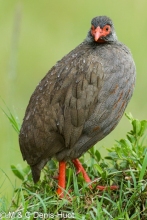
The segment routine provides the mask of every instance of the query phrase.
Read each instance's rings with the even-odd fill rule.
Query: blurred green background
[[[147,85],[147,0],[125,0],[121,1],[117,0],[105,0],[101,1],[95,0],[88,1],[82,0],[76,0],[72,1],[68,0],[56,0],[52,1],[46,0],[4,0],[0,0],[0,95],[12,112],[19,120],[21,125],[27,104],[31,95],[39,81],[43,78],[47,71],[60,59],[66,54],[77,46],[85,38],[90,27],[90,22],[92,18],[98,15],[106,15],[112,18],[119,39],[131,49],[137,68],[137,81],[134,95],[126,111],[131,112],[135,118],[142,119],[146,119],[147,109],[147,93],[146,89]],[[10,169],[11,164],[17,165],[19,163],[26,167],[26,162],[23,162],[18,143],[18,137],[16,133],[12,128],[2,111],[0,109],[0,196],[5,196],[9,198],[12,194],[14,185],[19,183],[15,178]],[[122,120],[114,131],[96,146],[105,155],[104,148],[108,148],[112,146],[115,140],[124,137],[127,131],[130,129],[129,124],[125,116],[123,116]],[[0,108],[7,109],[0,98]]]

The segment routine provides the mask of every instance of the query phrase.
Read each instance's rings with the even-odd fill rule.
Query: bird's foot
[[[84,168],[78,159],[76,159],[72,160],[72,161],[77,170],[76,174],[79,174],[81,172],[83,176],[83,177],[88,184],[89,188],[92,189],[92,185],[93,181],[91,181],[91,180],[86,172]],[[119,187],[115,185],[109,186],[102,186],[98,185],[96,188],[99,190],[103,191],[106,190],[110,189],[111,190],[117,190]]]
[[[67,196],[69,195],[65,196],[65,174],[66,166],[66,162],[62,161],[60,162],[59,163],[59,176],[53,177],[57,179],[58,179],[58,186],[57,193],[60,199],[64,198],[65,197],[69,197]],[[78,159],[74,159],[73,161],[72,159],[73,164],[74,164],[77,170],[77,174],[81,172],[83,176],[83,177],[88,184],[89,188],[92,189],[92,184],[96,181],[91,181],[91,180],[85,170],[82,165]],[[112,186],[101,186],[100,185],[96,186],[97,189],[103,191],[108,189],[113,190],[117,190],[118,188],[119,187],[114,185]]]
[[[98,185],[96,188],[99,190],[103,191],[106,190],[110,189],[111,190],[116,190],[120,188],[116,185],[108,186],[102,186]]]

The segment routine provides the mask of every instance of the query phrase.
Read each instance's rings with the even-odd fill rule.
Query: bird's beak
[[[103,36],[102,31],[102,29],[98,26],[97,28],[91,31],[92,36],[93,36],[95,41],[98,41],[99,38]]]

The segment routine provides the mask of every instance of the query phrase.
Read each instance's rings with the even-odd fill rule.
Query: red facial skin
[[[92,24],[91,29],[91,33],[94,38],[95,41],[98,42],[102,43],[106,41],[105,40],[100,38],[105,37],[110,34],[111,30],[111,29],[110,25],[105,25],[102,29],[98,26],[96,29]]]

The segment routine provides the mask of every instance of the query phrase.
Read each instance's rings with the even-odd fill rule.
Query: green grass
[[[147,1],[143,0],[137,1],[128,0],[122,1],[115,0],[109,1],[105,0],[101,2],[94,0],[92,4],[91,1],[71,1],[67,0],[61,1],[35,1],[35,8],[33,1],[15,0],[13,1],[0,1],[0,36],[1,40],[0,49],[0,57],[1,63],[0,70],[1,74],[0,87],[0,95],[5,101],[12,112],[16,112],[21,123],[22,122],[27,104],[32,93],[39,82],[53,65],[85,39],[87,32],[90,27],[90,22],[93,17],[99,15],[106,15],[112,18],[117,33],[118,39],[130,48],[134,58],[137,69],[137,81],[133,97],[127,108],[127,112],[131,111],[135,117],[141,119],[146,118],[146,98],[145,93],[147,72],[146,71],[147,67],[146,62],[146,56],[147,46],[146,41],[147,31],[146,27],[147,15],[146,11],[147,5]],[[16,179],[10,169],[10,165],[20,163],[24,168],[27,162],[23,162],[18,143],[18,137],[7,122],[3,112],[0,110],[0,164],[0,171],[3,170],[0,174],[0,185],[3,184],[1,188],[0,195],[4,195],[10,198],[12,194],[13,189],[11,185],[20,184],[20,180]],[[124,116],[115,130],[103,140],[96,145],[97,149],[100,149],[102,155],[107,154],[103,146],[108,148],[112,146],[116,138],[118,140],[123,137],[129,128],[126,120]],[[120,9],[125,13],[120,16]],[[4,109],[3,104],[0,99],[0,105]],[[137,26],[137,31],[133,28]],[[5,174],[10,178],[8,179]]]
[[[132,130],[126,134],[126,138],[115,142],[114,146],[108,149],[108,154],[104,159],[100,154],[98,150],[91,148],[87,153],[88,155],[81,157],[80,160],[93,181],[92,188],[91,190],[84,181],[81,174],[76,176],[76,171],[72,163],[68,162],[68,168],[66,172],[67,183],[65,192],[65,196],[63,199],[59,199],[56,193],[57,186],[57,182],[53,177],[57,175],[58,165],[57,161],[50,160],[43,170],[42,173],[41,179],[38,183],[34,185],[31,174],[30,167],[22,168],[22,165],[12,165],[11,169],[15,176],[21,180],[22,184],[14,190],[14,194],[9,204],[4,197],[0,199],[1,206],[0,211],[4,219],[16,216],[14,219],[27,219],[71,219],[73,218],[81,220],[93,219],[108,220],[112,219],[119,220],[123,219],[130,220],[143,220],[147,219],[147,143],[146,139],[147,121],[145,120],[140,121],[133,118],[131,114],[127,115],[127,117],[132,126]],[[11,112],[9,114],[5,113],[13,127],[17,132],[18,124]],[[97,185],[101,185],[108,186],[108,189],[104,191],[100,191],[97,189]],[[120,186],[118,190],[110,190],[109,186],[114,185]]]
[[[10,111],[17,111],[21,122],[29,98],[36,85],[48,70],[62,57],[82,41],[85,37],[89,27],[91,18],[97,15],[101,15],[105,14],[109,16],[113,19],[119,40],[123,42],[131,49],[137,68],[137,84],[133,98],[127,110],[130,111],[139,118],[146,117],[146,97],[144,93],[146,86],[146,58],[147,44],[145,44],[147,31],[146,26],[147,15],[146,11],[147,1],[109,1],[104,0],[101,4],[95,0],[92,5],[91,2],[79,1],[36,1],[34,6],[34,2],[19,0],[13,1],[1,1],[0,6],[0,11],[1,23],[0,27],[1,33],[1,51],[0,55],[1,63],[1,89],[0,94],[6,101],[12,110],[0,112],[0,119],[1,123],[0,132],[1,136],[0,141],[0,149],[1,161],[0,168],[1,174],[0,193],[3,195],[6,188],[9,195],[11,192],[11,185],[14,190],[11,203],[3,196],[0,197],[0,212],[19,211],[25,216],[26,210],[33,214],[33,210],[42,211],[49,210],[49,213],[73,212],[77,219],[146,219],[146,168],[147,158],[146,149],[147,145],[144,135],[146,131],[145,121],[141,122],[134,119],[130,121],[132,125],[132,135],[128,132],[125,140],[116,141],[113,147],[109,150],[106,159],[94,149],[88,152],[81,160],[90,175],[92,179],[98,178],[101,184],[107,185],[114,183],[118,184],[120,189],[116,191],[98,192],[95,188],[92,192],[83,181],[81,174],[76,178],[75,171],[71,163],[68,168],[67,172],[67,190],[72,189],[70,194],[71,200],[59,200],[55,193],[57,187],[57,183],[52,177],[57,171],[57,163],[54,161],[50,161],[44,170],[40,183],[34,186],[32,181],[29,166],[24,169],[18,164],[22,159],[19,152],[17,135],[11,133],[3,115],[6,114],[11,124],[16,131],[19,132],[19,124]],[[110,136],[105,139],[107,146],[112,147],[110,143],[118,135],[124,135],[123,131],[127,126],[123,118],[118,127]],[[19,187],[16,187],[16,182],[12,180],[13,172],[22,183]],[[124,12],[125,16],[120,16],[120,8]],[[13,171],[12,176],[9,170],[10,164]],[[134,32],[134,23],[138,30]],[[11,184],[7,186],[6,179]],[[9,216],[3,217],[3,219],[8,219]],[[69,9],[65,13],[65,8]],[[14,219],[20,219],[19,216]]]

